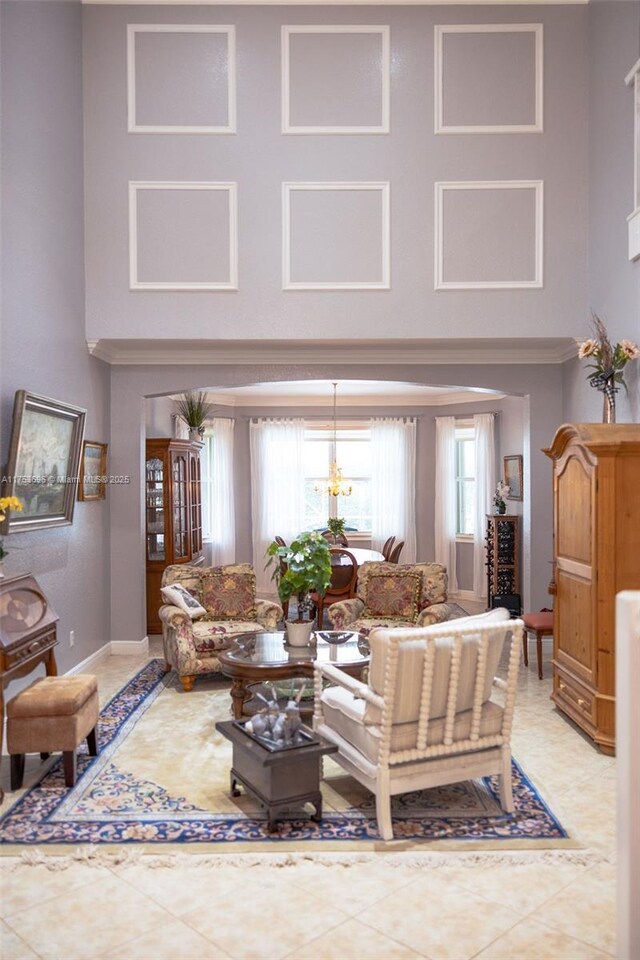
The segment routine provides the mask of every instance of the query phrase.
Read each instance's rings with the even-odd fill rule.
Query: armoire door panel
[[[576,457],[572,457],[566,462],[557,491],[557,540],[556,549],[558,555],[585,563],[592,563],[592,478],[581,461]]]
[[[592,583],[575,576],[559,569],[557,575],[556,615],[557,619],[556,658],[558,662],[586,682],[595,683],[595,674],[597,666],[594,640],[592,594]]]

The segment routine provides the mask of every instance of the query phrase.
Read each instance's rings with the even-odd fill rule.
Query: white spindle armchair
[[[500,776],[500,801],[505,812],[513,811],[510,740],[523,625],[521,620],[511,620],[507,610],[498,609],[480,615],[422,628],[406,629],[377,628],[369,636],[371,655],[368,684],[350,677],[329,663],[315,663],[314,730],[340,748],[334,759],[348,772],[375,794],[378,829],[383,840],[393,839],[390,801],[393,795],[494,774]],[[505,641],[509,649],[507,681],[494,677]]]

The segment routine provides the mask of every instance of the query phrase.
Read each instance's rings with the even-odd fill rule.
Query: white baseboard
[[[66,671],[65,675],[72,675],[80,673],[83,673],[103,659],[110,655],[111,649],[110,651],[111,644],[108,642],[100,648],[82,661]]]
[[[149,655],[149,638],[146,636],[139,641],[111,641],[110,646],[110,653],[113,655],[136,656],[142,657]]]

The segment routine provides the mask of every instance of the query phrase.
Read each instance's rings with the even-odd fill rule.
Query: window
[[[345,478],[352,483],[352,491],[349,497],[331,497],[325,492],[315,492],[315,485],[327,479],[333,456],[333,429],[325,426],[308,426],[305,431],[304,454],[305,489],[305,529],[325,529],[328,517],[341,517],[345,519],[347,529],[367,533],[371,531],[371,434],[368,426],[344,426],[338,426],[336,458]]]
[[[455,432],[456,462],[456,536],[461,537],[473,537],[474,533],[475,492],[476,484],[475,476],[476,468],[475,433],[473,425],[456,425]]]

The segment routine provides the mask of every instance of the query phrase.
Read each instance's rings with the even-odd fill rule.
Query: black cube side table
[[[319,786],[322,756],[337,752],[337,746],[321,739],[317,742],[273,751],[262,745],[232,721],[216,722],[216,729],[233,744],[233,757],[230,775],[231,796],[239,796],[238,782],[267,810],[269,831],[274,830],[278,813],[307,802],[314,804],[315,812],[311,819],[320,820],[322,816],[322,799]]]

